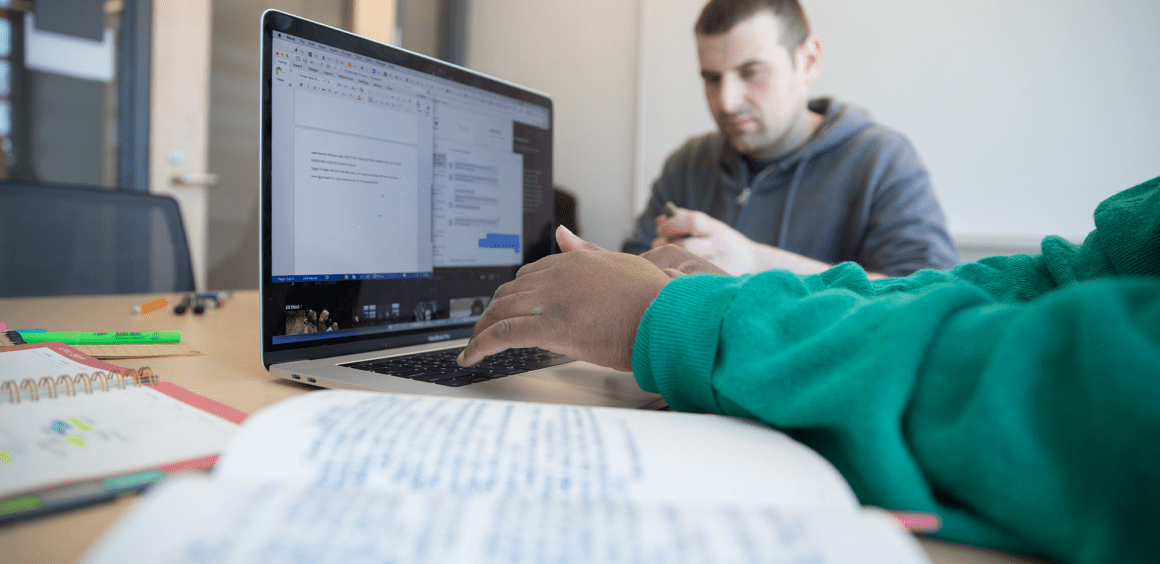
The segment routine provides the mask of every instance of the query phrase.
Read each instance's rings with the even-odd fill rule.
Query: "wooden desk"
[[[130,367],[149,366],[165,381],[169,381],[248,413],[286,398],[315,388],[271,377],[261,364],[257,291],[234,292],[224,309],[208,310],[203,315],[174,315],[171,307],[146,315],[132,315],[132,307],[158,297],[154,295],[135,295],[18,299],[0,299],[0,317],[11,329],[36,328],[65,331],[182,331],[184,342],[207,354],[196,356],[110,361],[114,364]],[[131,496],[112,503],[97,505],[0,527],[0,554],[6,563],[74,562],[136,498]],[[921,542],[935,563],[1028,563],[1037,561],[977,548],[923,538]],[[172,305],[181,295],[166,295]]]

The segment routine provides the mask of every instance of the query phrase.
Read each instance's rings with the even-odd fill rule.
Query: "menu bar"
[[[499,110],[514,120],[546,129],[549,125],[548,110],[542,106],[500,95],[476,88],[467,87],[455,82],[436,78],[372,58],[275,31],[275,39],[286,42],[281,49],[275,48],[275,60],[284,59],[288,62],[303,66],[299,75],[313,74],[336,81],[330,84],[316,83],[308,88],[324,92],[335,93],[358,100],[360,95],[366,95],[366,87],[402,88],[415,92],[432,91],[439,102],[455,100]],[[345,84],[353,87],[348,89],[341,88]]]

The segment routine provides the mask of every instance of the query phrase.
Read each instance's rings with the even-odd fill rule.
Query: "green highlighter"
[[[178,343],[181,339],[181,333],[177,331],[153,332],[84,332],[67,331],[63,332],[19,332],[22,339],[27,343],[61,342],[71,345],[121,344],[145,344]]]

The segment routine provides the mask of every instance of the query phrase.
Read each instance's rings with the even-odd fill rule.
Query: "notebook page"
[[[26,378],[36,380],[43,377],[55,378],[63,374],[71,377],[79,373],[92,373],[96,371],[109,371],[124,370],[124,368],[97,360],[81,353],[74,348],[60,343],[36,343],[32,344],[7,347],[0,351],[0,367],[3,373],[0,377],[0,381],[9,380],[16,382]]]
[[[809,515],[755,507],[682,506],[567,500],[539,500],[482,495],[451,496],[446,494],[322,489],[217,477],[187,476],[166,481],[137,504],[95,547],[83,562],[97,564],[131,561],[158,563],[212,562],[221,564],[262,562],[363,563],[471,562],[534,563],[652,563],[687,562],[883,563],[902,564],[927,562],[926,557],[911,536],[879,512]]]
[[[854,512],[858,505],[855,496],[835,469],[818,454],[772,429],[735,419],[705,415],[343,391],[321,391],[291,398],[253,414],[214,469],[219,475],[301,481],[310,484],[339,487],[456,492],[483,492],[544,498],[760,504]]]
[[[219,453],[239,427],[235,424],[170,397],[146,386],[133,387],[51,398],[42,397],[39,401],[0,405],[0,456],[5,460],[0,465],[0,497],[31,491],[63,483],[124,474],[135,471],[156,468],[164,464]]]

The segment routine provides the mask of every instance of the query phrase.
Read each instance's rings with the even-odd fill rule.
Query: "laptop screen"
[[[548,254],[553,250],[552,105],[547,96],[483,75],[278,12],[263,15],[262,274],[263,347],[266,363],[349,353],[467,336],[498,285],[512,279],[518,267]]]

